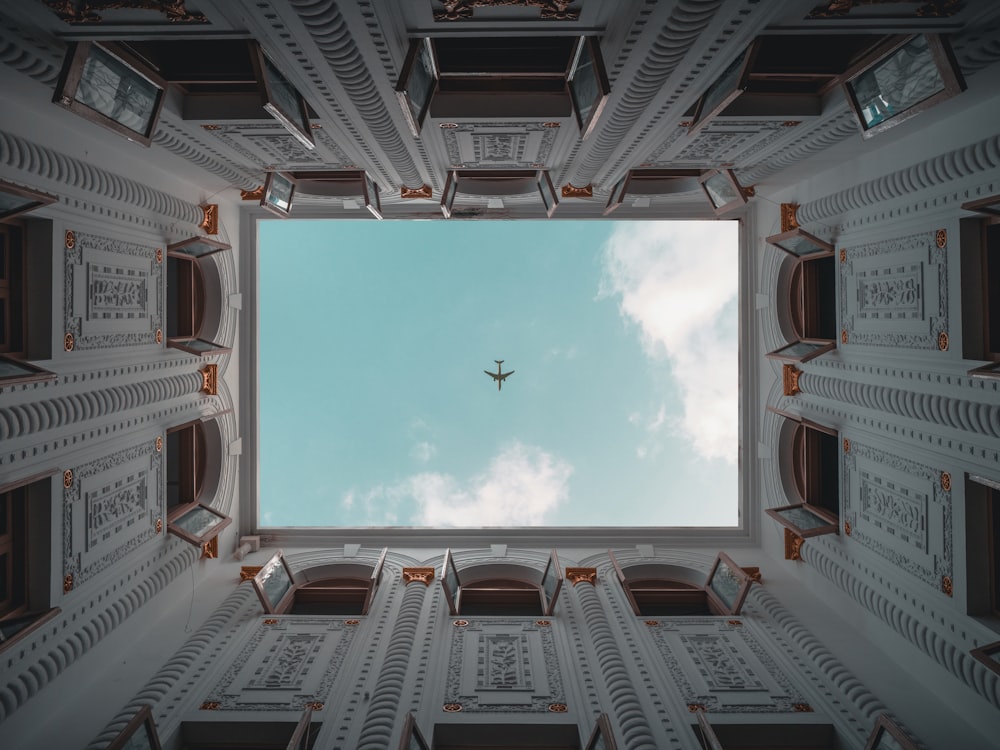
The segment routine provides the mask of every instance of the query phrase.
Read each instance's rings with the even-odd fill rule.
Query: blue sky
[[[737,226],[735,222],[432,221],[428,222],[268,220],[260,224],[261,519],[264,526],[325,526],[734,525],[737,521]],[[495,358],[514,371],[500,392],[483,370],[495,368]]]

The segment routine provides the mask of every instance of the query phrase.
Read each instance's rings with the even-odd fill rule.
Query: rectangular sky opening
[[[739,262],[737,222],[453,221],[395,222],[312,220],[262,220],[259,225],[260,525],[335,527],[734,526],[738,523],[738,330]],[[509,374],[498,389],[496,359]]]

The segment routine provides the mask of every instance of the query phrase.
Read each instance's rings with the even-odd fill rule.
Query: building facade
[[[994,748],[1000,729],[1000,299],[1000,130],[1000,5],[982,0],[905,3],[810,0],[546,0],[30,2],[0,8],[0,179],[2,343],[0,350],[0,551],[4,566],[0,653],[0,744],[8,748],[107,747],[142,718],[166,747],[286,747],[304,719],[311,748],[477,747],[660,748],[741,747],[864,748],[875,731],[920,748]],[[258,516],[257,233],[259,222],[284,216],[351,219],[723,219],[740,222],[740,523],[736,528],[290,529],[263,527]]]

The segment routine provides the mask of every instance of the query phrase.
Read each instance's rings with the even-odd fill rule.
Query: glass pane
[[[459,580],[454,565],[453,561],[449,561],[449,563],[446,567],[445,572],[445,581],[448,589],[452,597],[456,597],[459,590]]]
[[[13,212],[33,202],[23,197],[3,192],[0,192],[0,214],[5,214]]]
[[[559,581],[558,571],[554,559],[547,570],[544,578],[542,582],[542,586],[547,605],[550,605],[555,594],[557,585]]]
[[[271,104],[278,108],[287,118],[298,127],[302,127],[302,116],[299,102],[301,98],[297,90],[276,67],[266,55],[262,55],[263,59],[263,74],[269,90]]]
[[[21,364],[14,360],[4,358],[0,358],[0,378],[18,377],[36,374],[36,371]],[[0,303],[0,344],[4,337],[2,331],[6,329],[4,318],[5,306]]]
[[[873,747],[873,750],[904,750],[903,746],[886,730],[882,729],[879,734],[876,742]]]
[[[863,73],[850,84],[856,98],[866,128],[870,128],[906,110],[943,89],[944,84],[924,36],[918,36],[885,59]]]
[[[727,95],[733,92],[736,88],[746,53],[746,49],[742,54],[730,65],[708,90],[704,96],[704,100],[699,115],[699,119],[703,119],[707,115],[725,99]]]
[[[814,529],[831,525],[829,521],[817,515],[804,507],[797,507],[775,511],[782,517],[803,531]]]
[[[84,64],[81,78],[76,94],[76,101],[137,133],[145,135],[149,127],[150,119],[154,111],[159,90],[155,85],[122,62],[98,46],[94,45]]]
[[[585,128],[596,104],[598,103],[602,95],[597,69],[590,42],[584,40],[578,63],[570,84],[572,95],[577,111],[581,126]]]
[[[219,348],[215,343],[199,339],[186,339],[175,342],[195,351],[210,351]]]
[[[196,507],[181,516],[170,524],[175,527],[185,531],[196,537],[202,537],[207,533],[216,525],[220,523],[223,519],[203,507]]]
[[[197,258],[209,254],[219,249],[204,242],[195,242],[178,248],[173,248],[170,252],[182,253]]]
[[[292,183],[276,174],[272,177],[270,188],[267,195],[267,202],[279,210],[287,213],[290,209],[291,199],[293,187]]]
[[[711,589],[726,605],[730,609],[734,608],[743,580],[729,567],[725,561],[720,559],[719,564],[714,573],[710,585]]]
[[[435,80],[431,56],[426,42],[421,41],[419,51],[415,60],[406,84],[407,102],[414,122],[419,126],[421,115],[426,108],[433,90]]]
[[[814,352],[827,344],[819,344],[799,341],[789,345],[781,349],[777,350],[778,354],[791,357],[801,357],[806,356]]]
[[[795,236],[777,243],[779,247],[797,256],[804,256],[810,254],[821,252],[825,252],[824,248],[817,245],[806,238],[801,236]]]
[[[142,724],[137,730],[126,742],[123,746],[123,750],[151,750],[154,746],[150,735],[150,731],[147,724]]]
[[[283,563],[279,559],[264,575],[261,580],[263,591],[272,608],[276,607],[284,596],[292,586],[292,582]]]
[[[709,194],[714,206],[718,208],[740,199],[740,194],[734,187],[726,174],[720,173],[708,179],[704,184],[705,188]]]

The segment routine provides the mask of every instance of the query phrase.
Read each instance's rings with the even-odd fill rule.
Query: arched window
[[[683,616],[738,615],[752,583],[750,576],[724,553],[719,553],[707,577],[701,580],[691,569],[656,563],[623,567],[611,549],[609,555],[620,583],[636,616]]]
[[[973,370],[969,374],[1000,377],[1000,194],[962,204],[962,208],[980,214],[979,218],[963,219],[961,223],[963,355],[966,359],[990,361],[990,365]]]
[[[555,550],[551,551],[549,560],[543,573],[539,577],[538,570],[517,564],[493,564],[466,567],[460,572],[455,563],[450,548],[445,553],[441,582],[451,615],[502,615],[549,616],[553,613],[562,582],[562,573]]]
[[[197,420],[169,429],[166,434],[167,500],[168,531],[192,544],[203,546],[217,537],[219,533],[231,523],[232,519],[210,506],[211,493],[206,491],[211,480],[217,481],[222,459],[221,438],[213,418]]]
[[[449,172],[442,196],[440,206],[445,218],[451,218],[454,201],[458,193],[488,197],[500,197],[508,195],[519,195],[537,192],[547,217],[551,218],[560,202],[547,170],[454,170]]]
[[[231,249],[230,245],[207,237],[194,237],[168,246],[167,269],[167,345],[199,356],[228,352],[229,348],[201,336],[206,323],[206,311],[209,307],[206,278],[202,263],[202,259],[219,252]],[[220,301],[212,300],[214,309],[218,307]]]
[[[766,509],[767,514],[801,538],[839,532],[840,506],[840,441],[838,431],[768,406],[771,411],[781,415],[795,424],[790,440],[782,440],[779,458],[792,478],[799,501],[786,506]]]
[[[383,549],[375,564],[348,562],[324,567],[318,579],[310,580],[308,571],[292,572],[283,554],[279,549],[251,580],[266,613],[274,614],[329,615],[367,615],[374,595],[381,580],[387,548]],[[342,575],[330,574],[342,571]]]

